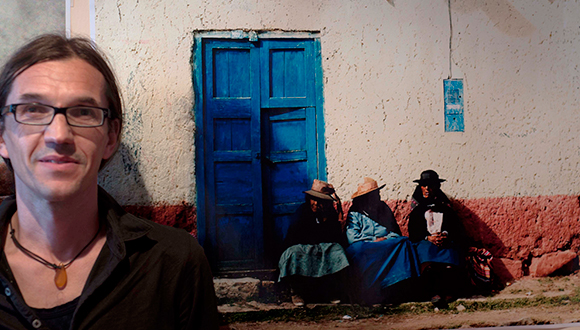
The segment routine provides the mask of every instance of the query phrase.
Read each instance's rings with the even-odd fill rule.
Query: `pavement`
[[[537,329],[541,329],[564,330],[580,330],[580,325],[573,323],[565,323],[567,324],[547,325],[522,326],[505,326],[497,327],[489,328],[491,327],[481,328],[473,328],[476,329],[480,329],[509,330],[520,330]]]
[[[303,307],[298,307],[293,305],[287,292],[280,292],[278,284],[273,281],[252,278],[224,279],[214,279],[218,300],[220,304],[218,308],[224,319],[229,320],[236,319],[240,315],[254,315],[249,319],[260,319],[260,315],[286,312],[296,314],[305,309],[312,310],[322,313],[329,311],[335,312],[338,307],[351,308],[352,305],[342,304],[337,306],[320,304],[309,304]],[[576,272],[567,276],[535,278],[531,277],[525,277],[511,283],[506,283],[505,288],[489,296],[475,296],[458,300],[455,306],[467,305],[475,303],[489,303],[505,301],[513,301],[523,298],[534,299],[566,296],[578,296],[580,288],[580,272]],[[432,308],[428,302],[423,302],[423,304]],[[510,326],[509,330],[516,330]],[[502,306],[499,302],[496,306]]]

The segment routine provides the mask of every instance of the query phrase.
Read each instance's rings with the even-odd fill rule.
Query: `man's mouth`
[[[70,163],[69,161],[61,161],[53,160],[49,160],[47,161],[41,161],[44,162],[53,163],[57,164]]]
[[[61,164],[75,164],[79,162],[74,159],[69,157],[46,157],[41,159],[38,161],[42,163]]]

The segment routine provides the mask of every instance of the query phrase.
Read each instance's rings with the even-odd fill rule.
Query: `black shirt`
[[[49,328],[55,330],[65,330],[69,328],[72,321],[72,318],[77,307],[79,298],[77,298],[67,303],[52,308],[46,309],[42,309],[32,308],[36,315],[39,317],[41,324],[45,324]]]
[[[90,273],[73,315],[70,329],[218,329],[219,325],[216,300],[210,268],[202,248],[193,237],[183,230],[157,224],[126,213],[103,189],[99,188],[99,208],[100,218],[107,231],[107,240]],[[0,250],[0,329],[49,329],[33,309],[26,305],[2,250]],[[16,200],[12,197],[5,200],[0,206],[0,229],[5,233],[7,222],[16,210]],[[5,234],[0,236],[0,247],[4,246]]]
[[[441,231],[447,231],[449,240],[458,248],[466,248],[468,240],[463,225],[456,213],[452,208],[449,200],[443,192],[439,189],[434,192],[435,198],[427,199],[423,198],[419,185],[413,195],[413,204],[415,206],[409,215],[409,220],[408,227],[409,237],[412,242],[418,242],[431,235],[427,228],[427,222],[425,218],[425,212],[428,210],[435,212],[443,213],[443,219]]]

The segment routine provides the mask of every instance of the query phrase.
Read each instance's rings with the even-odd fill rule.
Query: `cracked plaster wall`
[[[96,0],[96,41],[109,54],[123,89],[127,121],[122,148],[109,168],[101,176],[103,184],[124,204],[195,202],[194,134],[192,68],[190,62],[194,30],[249,30],[320,31],[322,55],[328,177],[343,198],[348,200],[364,176],[370,176],[387,185],[382,192],[384,199],[408,200],[420,171],[431,167],[449,180],[442,187],[452,198],[465,199],[552,195],[578,195],[580,191],[579,95],[580,89],[580,2],[560,0],[451,0],[453,77],[465,78],[465,133],[444,133],[443,80],[449,76],[449,41],[450,25],[447,0],[288,1],[271,0],[227,1]]]

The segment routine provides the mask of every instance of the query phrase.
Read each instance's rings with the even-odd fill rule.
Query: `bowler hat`
[[[335,189],[334,189],[333,185],[326,182],[315,179],[314,178],[311,190],[305,191],[303,192],[314,197],[321,199],[334,201],[335,200],[331,195],[335,193]]]
[[[430,184],[439,183],[446,181],[445,179],[440,179],[438,174],[433,170],[427,170],[422,172],[419,179],[412,181],[417,183],[420,185],[425,186]]]

